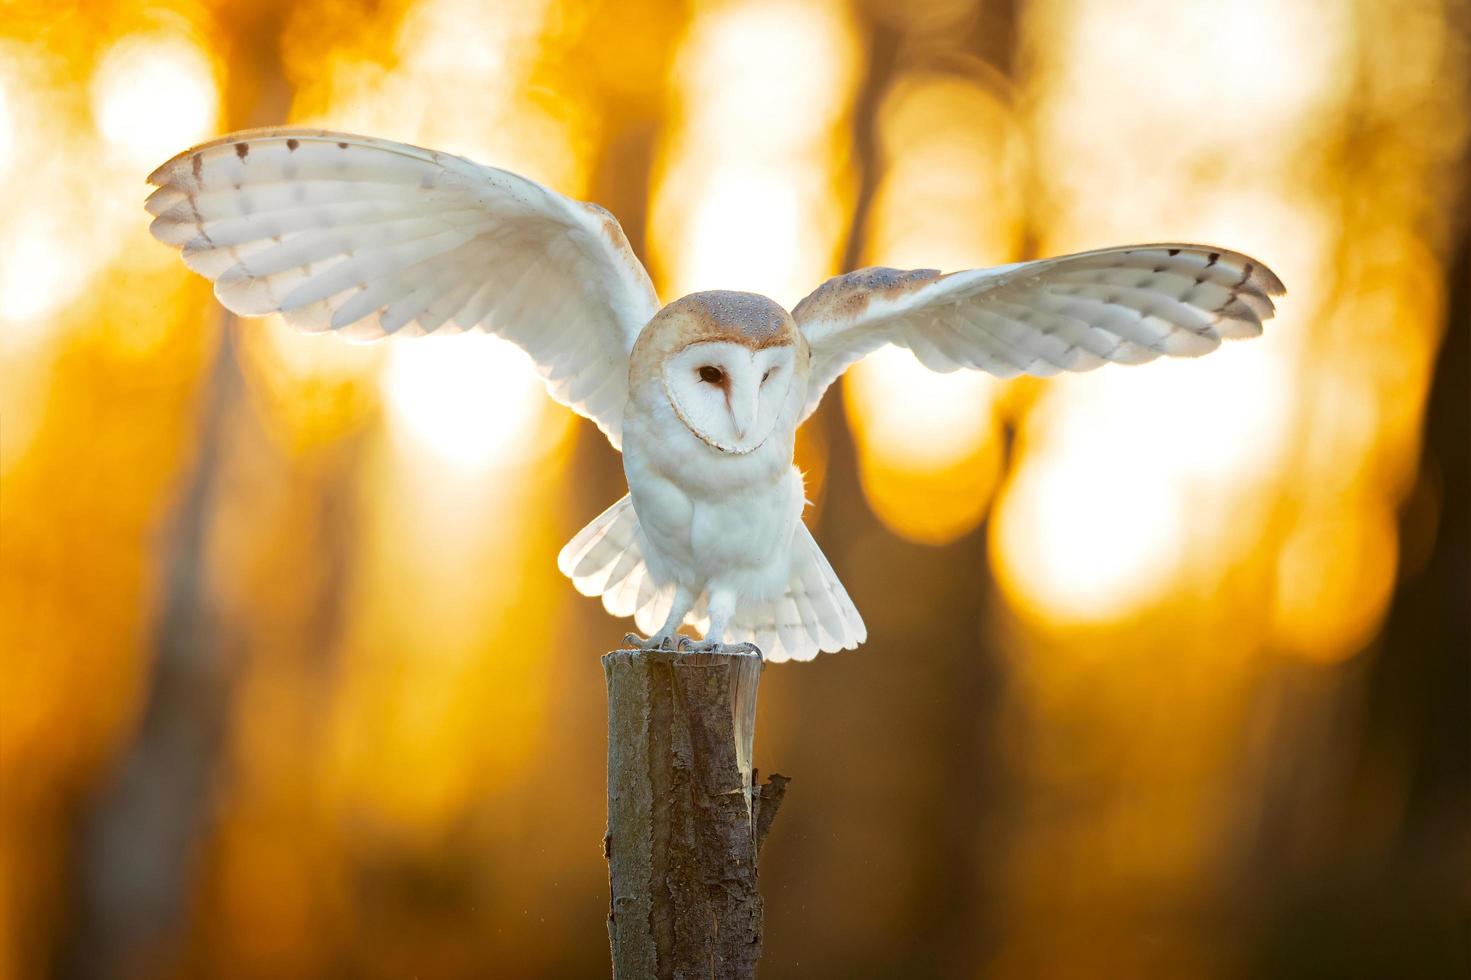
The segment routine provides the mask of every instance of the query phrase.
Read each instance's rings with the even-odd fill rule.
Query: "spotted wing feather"
[[[828,281],[794,308],[793,316],[811,346],[811,378],[804,418],[815,409],[826,389],[851,364],[887,343],[906,348],[928,367],[941,373],[969,367],[1004,377],[1090,370],[1106,362],[1141,363],[1163,356],[1192,357],[1214,350],[1223,339],[1256,336],[1274,312],[1273,298],[1285,292],[1280,279],[1262,263],[1240,253],[1202,245],[1160,244],[1112,248],[1026,263],[942,275],[936,270],[863,269]]]
[[[441,152],[369,137],[303,129],[272,129],[236,133],[186,151],[161,166],[148,179],[158,187],[147,201],[154,237],[181,250],[186,265],[214,282],[219,302],[240,315],[280,314],[303,331],[336,331],[363,341],[390,335],[485,329],[510,339],[530,353],[556,399],[595,421],[618,447],[627,392],[628,359],[638,332],[659,307],[653,287],[615,220],[603,209],[564,197],[526,178]]]

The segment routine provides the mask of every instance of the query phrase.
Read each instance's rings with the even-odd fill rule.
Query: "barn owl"
[[[828,280],[789,312],[771,299],[743,292],[699,292],[663,305],[613,215],[512,173],[445,153],[379,139],[308,129],[267,129],[232,134],[180,153],[150,175],[152,233],[210,281],[222,305],[244,317],[277,313],[305,332],[333,331],[359,340],[480,329],[505,337],[529,352],[555,400],[593,421],[622,455],[629,492],[584,528],[559,554],[559,569],[615,616],[632,616],[648,638],[628,635],[639,646],[715,649],[727,642],[756,645],[770,661],[811,659],[819,652],[854,648],[867,638],[863,620],[805,525],[802,475],[793,464],[795,433],[846,367],[885,344],[906,348],[931,370],[979,369],[1003,377],[1089,370],[1106,362],[1141,363],[1163,356],[1199,356],[1225,339],[1259,335],[1283,284],[1265,265],[1238,252],[1186,243],[1126,246],[992,268],[952,272],[867,268]],[[676,634],[685,623],[704,633],[699,644]]]

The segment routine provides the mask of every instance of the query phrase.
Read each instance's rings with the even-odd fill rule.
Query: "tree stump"
[[[753,978],[762,946],[762,903],[757,887],[757,855],[782,800],[788,779],[778,774],[759,786],[751,764],[757,694],[763,663],[759,654],[621,650],[603,656],[609,707],[607,855],[611,894],[608,928],[615,980],[697,977],[722,979]]]

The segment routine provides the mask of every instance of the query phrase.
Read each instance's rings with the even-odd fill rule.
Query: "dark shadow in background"
[[[1421,568],[1400,583],[1368,669],[1365,709],[1351,778],[1332,810],[1342,819],[1320,831],[1331,840],[1329,851],[1340,858],[1327,873],[1297,884],[1273,914],[1255,959],[1254,975],[1265,977],[1446,977],[1471,975],[1471,898],[1466,877],[1471,865],[1471,606],[1471,298],[1471,229],[1464,229],[1448,277],[1447,321],[1428,402],[1418,485],[1403,511],[1401,540],[1411,544],[1433,533],[1433,549]],[[1364,803],[1392,790],[1382,784],[1387,768],[1403,778],[1404,805],[1387,852],[1360,846]]]

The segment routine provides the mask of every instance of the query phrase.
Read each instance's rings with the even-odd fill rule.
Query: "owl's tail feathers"
[[[558,557],[558,567],[582,594],[601,598],[606,611],[617,617],[634,616],[639,630],[651,635],[668,616],[673,600],[673,588],[656,586],[643,559],[643,534],[629,496],[625,495],[581,530],[562,550]]]
[[[792,544],[790,573],[785,593],[769,601],[743,604],[729,628],[729,640],[756,642],[768,661],[811,660],[819,653],[855,648],[867,638],[866,627],[841,582],[805,526],[799,522]],[[643,560],[643,534],[629,497],[625,496],[582,529],[560,552],[557,565],[583,595],[600,596],[606,610],[616,617],[634,616],[639,629],[647,635],[657,630],[668,615],[674,599],[672,586],[658,587]],[[686,620],[699,628],[707,622],[703,598]]]
[[[735,642],[747,641],[757,643],[768,661],[811,660],[819,653],[855,648],[867,639],[866,627],[842,584],[805,525],[799,521],[793,538],[791,571],[786,591],[778,598],[740,608],[729,631]]]

